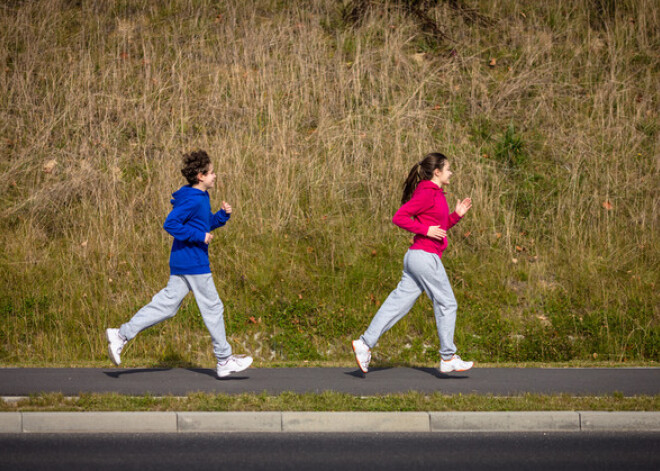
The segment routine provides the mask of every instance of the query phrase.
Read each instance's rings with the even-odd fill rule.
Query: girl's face
[[[450,170],[450,162],[446,161],[442,169],[435,169],[433,175],[433,181],[441,187],[445,185],[449,184],[450,177],[454,174]]]

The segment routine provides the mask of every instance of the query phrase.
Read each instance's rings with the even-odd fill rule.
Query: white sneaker
[[[358,366],[363,373],[367,373],[369,364],[371,359],[371,352],[369,348],[363,340],[359,339],[352,342],[352,346]]]
[[[108,350],[109,356],[112,362],[117,366],[121,364],[121,360],[120,355],[124,346],[125,346],[127,342],[124,338],[120,336],[118,329],[107,328],[106,331],[106,335],[108,342]]]
[[[454,371],[460,372],[469,370],[473,366],[473,362],[467,362],[462,360],[459,356],[454,354],[450,360],[441,359],[440,366],[439,370],[443,373],[448,373]]]
[[[222,362],[218,362],[217,367],[217,377],[225,377],[233,373],[239,372],[245,370],[252,364],[253,360],[252,356],[238,355],[231,355],[228,359]]]

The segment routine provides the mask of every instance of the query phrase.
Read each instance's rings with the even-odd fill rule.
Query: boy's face
[[[214,186],[216,179],[216,175],[214,171],[213,164],[210,164],[208,170],[205,174],[200,172],[198,175],[198,184],[202,190],[206,191]]]

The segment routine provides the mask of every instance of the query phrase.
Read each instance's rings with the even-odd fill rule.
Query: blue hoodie
[[[163,227],[174,239],[172,246],[170,258],[170,269],[172,275],[182,275],[205,274],[211,272],[208,254],[208,245],[204,243],[206,234],[217,228],[226,224],[230,217],[223,209],[214,214],[211,210],[210,201],[208,192],[188,186],[184,186],[172,194],[173,198],[171,202],[174,207],[167,217]]]

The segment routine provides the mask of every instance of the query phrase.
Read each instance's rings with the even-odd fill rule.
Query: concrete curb
[[[581,431],[580,413],[569,411],[554,411],[552,412],[430,412],[431,424],[431,431],[442,431],[446,430],[471,432],[476,431],[496,431],[500,432],[509,431],[521,432],[536,431]],[[660,429],[660,421],[657,425]],[[660,414],[657,419],[660,420]]]
[[[394,432],[564,432],[629,431],[660,431],[660,412],[628,412],[555,411],[551,412],[10,412],[0,413],[0,434],[43,433],[242,433],[345,432],[355,433]]]
[[[430,431],[429,413],[425,412],[282,412],[282,432],[426,432]]]

